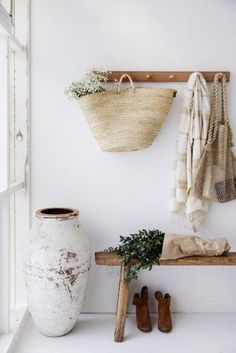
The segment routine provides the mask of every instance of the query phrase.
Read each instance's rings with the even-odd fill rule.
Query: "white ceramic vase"
[[[85,299],[87,281],[90,264],[90,255],[88,239],[82,231],[78,219],[78,211],[74,209],[50,208],[36,211],[37,222],[31,232],[31,238],[29,243],[26,247],[24,258],[24,268],[29,310],[30,310],[33,320],[40,331],[45,335],[54,337],[64,335],[71,331],[77,320],[84,303]]]

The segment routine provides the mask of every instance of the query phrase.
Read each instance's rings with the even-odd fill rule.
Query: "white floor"
[[[58,338],[49,338],[40,334],[35,327],[31,319],[26,324],[23,330],[17,345],[14,350],[14,353],[109,353],[117,352],[128,353],[159,353],[236,353],[236,314],[176,314],[172,316],[173,320],[173,328],[172,332],[166,334],[157,330],[156,326],[155,317],[153,317],[153,331],[150,333],[142,333],[136,327],[134,315],[129,315],[126,322],[125,339],[123,343],[113,343],[114,315],[108,314],[104,315],[86,314],[82,314],[76,326],[71,333],[66,336]]]

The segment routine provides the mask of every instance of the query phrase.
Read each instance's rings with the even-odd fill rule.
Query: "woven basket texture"
[[[125,152],[139,150],[149,147],[159,133],[172,103],[174,98],[175,90],[171,89],[163,89],[135,87],[121,90],[120,93],[114,90],[101,92],[84,96],[79,99],[79,103],[91,130],[96,139],[98,144],[103,151],[112,152]]]
[[[215,77],[213,86],[211,104],[211,112],[208,132],[207,143],[204,150],[198,165],[195,177],[194,186],[194,193],[196,197],[222,203],[236,199],[236,159],[232,150],[233,142],[233,136],[229,121],[227,105],[226,78],[222,73],[218,73]]]

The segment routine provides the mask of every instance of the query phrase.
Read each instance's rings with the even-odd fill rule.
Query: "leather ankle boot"
[[[141,294],[139,297],[139,293],[135,293],[133,300],[133,305],[136,305],[136,318],[137,326],[141,331],[146,332],[150,332],[152,329],[152,325],[149,311],[148,302],[148,289],[145,285],[141,290]]]
[[[155,297],[158,303],[158,329],[163,332],[170,332],[172,328],[172,323],[170,311],[170,304],[171,298],[169,294],[168,293],[164,295],[164,298],[161,293],[162,292],[157,291],[155,294]]]

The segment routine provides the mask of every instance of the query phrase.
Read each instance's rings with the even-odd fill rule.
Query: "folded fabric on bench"
[[[230,245],[226,239],[207,239],[196,236],[182,236],[175,234],[169,235],[171,234],[166,234],[164,238],[161,259],[176,259],[191,256],[220,256],[230,251]]]

